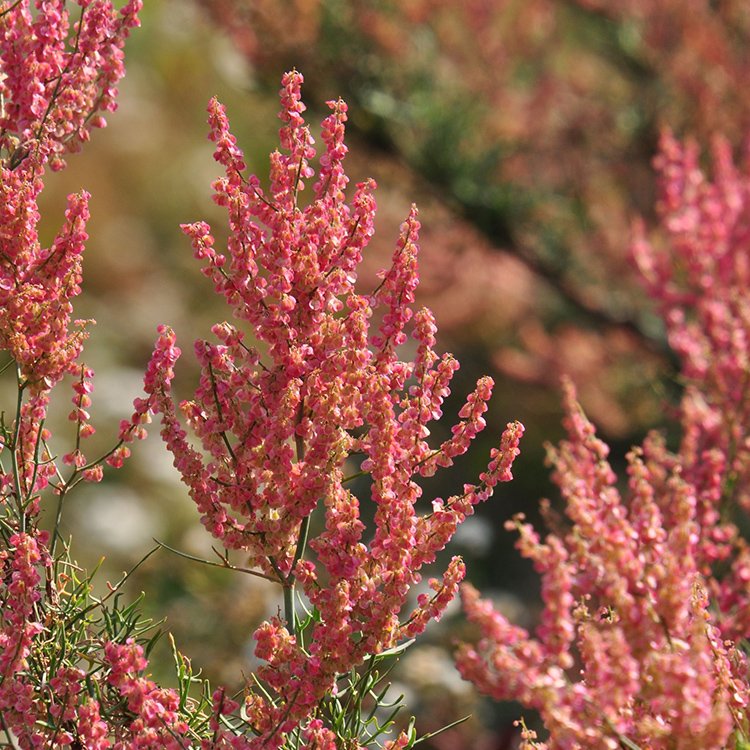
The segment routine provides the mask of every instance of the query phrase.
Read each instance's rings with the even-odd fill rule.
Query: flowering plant
[[[299,200],[306,181],[312,177],[313,140],[302,118],[301,75],[292,71],[283,77],[281,145],[286,151],[272,154],[270,187],[264,192],[257,177],[245,175],[245,165],[222,106],[214,99],[209,106],[210,137],[227,175],[214,183],[214,200],[228,211],[230,230],[227,255],[218,253],[209,227],[204,221],[182,226],[216,291],[224,296],[238,320],[249,323],[265,354],[246,344],[244,331],[225,321],[212,329],[219,342],[198,341],[194,347],[203,371],[195,399],[179,404],[186,421],[201,441],[202,453],[189,445],[169,393],[178,351],[173,331],[163,327],[144,382],[149,398],[138,401],[131,428],[149,410],[161,413],[163,436],[207,528],[228,551],[243,551],[255,573],[279,584],[284,592],[284,615],[262,624],[255,633],[256,655],[265,661],[244,703],[245,718],[265,745],[280,746],[285,736],[298,731],[309,742],[334,742],[329,697],[337,695],[339,677],[420,634],[430,619],[439,619],[465,573],[461,558],[453,557],[441,580],[431,579],[432,594],[421,593],[411,611],[403,613],[411,587],[420,581],[419,569],[433,561],[477,503],[488,498],[498,481],[507,481],[523,428],[517,423],[509,424],[478,485],[465,485],[462,495],[432,501],[431,512],[421,514],[416,507],[422,493],[417,480],[451,465],[485,426],[483,416],[493,383],[483,377],[461,410],[450,439],[430,447],[428,424],[439,417],[457,363],[452,356],[435,354],[435,323],[428,309],[413,311],[419,222],[414,207],[404,223],[390,267],[371,296],[355,292],[356,268],[374,227],[373,181],[358,184],[351,205],[345,201],[344,146],[345,103],[328,102],[332,112],[321,125],[325,148],[310,204],[302,208]],[[346,486],[359,475],[369,475],[374,512],[372,538],[367,545],[358,497]],[[411,363],[400,360],[396,350],[407,343],[407,326],[411,320],[416,357]],[[317,508],[324,530],[312,537],[309,528]],[[298,591],[311,609],[303,619],[296,612]],[[381,313],[375,332],[370,331],[370,318]]]
[[[419,221],[414,207],[403,224],[391,262],[372,293],[361,293],[356,273],[374,229],[374,181],[365,181],[347,195],[344,135],[348,107],[341,101],[330,101],[319,156],[303,114],[300,73],[287,72],[281,86],[281,150],[272,154],[268,187],[248,171],[221,103],[209,103],[210,137],[225,175],[214,182],[214,200],[227,211],[229,232],[223,252],[205,221],[182,226],[205,273],[232,310],[234,322],[220,322],[193,348],[202,371],[194,398],[175,404],[171,391],[179,352],[174,331],[163,325],[144,378],[144,391],[109,451],[87,458],[93,371],[80,361],[88,322],[72,320],[72,299],[80,293],[88,194],[70,195],[63,227],[47,249],[38,241],[38,201],[47,169],[58,169],[114,108],[126,37],[139,22],[140,0],[131,0],[118,12],[108,0],[14,0],[0,5],[0,350],[8,354],[2,370],[15,374],[13,407],[0,412],[0,729],[8,747],[265,749],[411,748],[419,741],[413,721],[392,739],[399,702],[391,703],[381,682],[390,665],[454,599],[466,572],[458,556],[421,591],[421,572],[438,558],[462,522],[510,476],[524,427],[510,422],[478,480],[450,498],[423,498],[422,480],[453,464],[483,429],[493,381],[481,377],[445,441],[430,441],[429,423],[439,420],[458,364],[450,354],[436,354],[436,324],[428,309],[415,310]],[[748,635],[748,548],[740,530],[748,507],[747,377],[748,361],[747,169],[734,167],[728,145],[717,140],[713,181],[699,169],[697,148],[665,135],[660,148],[661,216],[667,237],[658,244],[638,228],[633,254],[683,362],[684,394],[680,409],[683,436],[675,451],[655,432],[629,454],[626,487],[619,488],[604,445],[579,407],[572,384],[565,385],[567,439],[548,453],[565,505],[564,518],[543,505],[551,531],[544,540],[520,515],[508,525],[519,532],[519,549],[541,572],[544,609],[535,637],[493,610],[468,583],[461,588],[466,613],[480,630],[480,643],[458,647],[459,671],[491,697],[515,699],[539,712],[550,737],[543,742],[523,723],[525,747],[654,749],[747,747],[750,690],[744,640]],[[176,688],[160,686],[147,675],[149,652],[157,635],[136,601],[123,604],[121,580],[96,597],[90,576],[76,565],[60,532],[67,496],[81,482],[99,482],[106,467],[120,467],[154,415],[207,532],[221,545],[217,565],[264,579],[280,587],[284,608],[253,632],[259,665],[240,696],[209,687],[175,646]],[[72,379],[74,444],[58,454],[47,419],[51,397],[65,379]],[[50,531],[41,526],[44,509],[53,511]]]
[[[390,268],[370,296],[355,292],[356,268],[374,227],[373,181],[358,185],[350,205],[343,166],[346,104],[331,101],[332,114],[323,122],[324,152],[310,203],[303,207],[298,198],[313,173],[314,142],[303,120],[298,72],[283,77],[281,146],[286,153],[273,153],[268,191],[246,169],[220,103],[210,102],[210,134],[226,176],[215,183],[215,201],[228,209],[230,232],[227,257],[217,252],[207,224],[185,225],[197,257],[240,323],[249,325],[258,347],[250,346],[242,329],[226,322],[213,327],[218,343],[199,341],[195,348],[203,372],[195,399],[179,405],[202,450],[190,447],[169,392],[178,351],[173,331],[163,326],[132,418],[121,423],[118,443],[102,457],[90,461],[82,449],[94,429],[89,420],[93,371],[80,362],[86,324],[71,321],[71,299],[79,293],[88,195],[71,196],[64,227],[50,249],[41,249],[35,232],[45,167],[64,168],[64,156],[85,141],[99,111],[113,109],[125,37],[138,20],[139,2],[132,0],[118,14],[107,1],[81,1],[75,21],[64,2],[38,2],[36,14],[21,0],[0,10],[3,182],[0,344],[16,371],[17,404],[13,419],[2,421],[2,647],[0,653],[0,724],[10,744],[101,748],[268,747],[364,747],[379,743],[393,721],[365,711],[362,702],[375,694],[383,663],[443,614],[465,572],[459,557],[410,605],[409,592],[474,507],[489,496],[497,482],[508,480],[523,427],[510,423],[478,483],[421,513],[419,479],[451,465],[483,427],[492,380],[482,378],[462,409],[449,439],[431,447],[427,424],[438,417],[458,362],[434,351],[436,326],[429,310],[413,311],[419,222],[414,208],[403,226]],[[256,654],[263,662],[241,703],[219,690],[192,695],[196,679],[187,660],[175,651],[179,689],[163,689],[145,676],[150,639],[136,603],[122,607],[116,586],[101,600],[91,594],[91,580],[76,568],[58,531],[66,496],[81,481],[101,481],[104,464],[119,467],[154,412],[161,415],[163,435],[208,531],[225,546],[221,564],[229,568],[231,551],[249,558],[245,571],[278,583],[284,594],[284,612],[255,630]],[[52,391],[66,375],[73,375],[75,446],[58,461],[44,417]],[[360,501],[348,486],[359,475],[368,475],[375,516],[370,531],[360,517]],[[56,501],[56,522],[51,534],[39,529],[40,509]],[[417,741],[413,728],[385,744],[405,748]],[[409,330],[416,349],[414,362],[402,362],[397,351],[409,342]]]
[[[750,632],[748,589],[748,546],[740,530],[748,509],[748,365],[750,322],[747,287],[749,177],[747,167],[735,168],[727,142],[715,141],[713,181],[699,169],[697,144],[682,145],[668,132],[663,135],[656,164],[660,179],[660,215],[666,236],[660,245],[649,242],[639,224],[632,252],[651,295],[658,301],[673,350],[680,356],[685,387],[679,411],[683,435],[676,451],[670,451],[662,434],[653,433],[628,455],[627,491],[619,491],[607,450],[576,402],[574,388],[568,383],[565,395],[567,439],[548,453],[565,505],[565,518],[558,518],[547,503],[543,506],[552,530],[543,541],[522,516],[507,524],[521,535],[517,546],[541,574],[544,609],[536,637],[510,623],[466,584],[462,591],[466,613],[479,627],[482,638],[476,646],[462,645],[457,654],[458,669],[484,692],[498,698],[512,698],[539,711],[550,734],[548,743],[534,743],[535,731],[524,728],[528,748],[706,748],[746,747],[750,733],[747,712],[750,690],[745,642]]]

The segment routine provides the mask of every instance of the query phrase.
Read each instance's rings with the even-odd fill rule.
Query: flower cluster
[[[633,253],[651,294],[659,303],[672,347],[681,358],[685,387],[680,410],[683,433],[677,453],[668,452],[663,436],[652,434],[628,456],[627,493],[619,491],[607,449],[577,405],[572,385],[565,388],[567,441],[548,452],[554,478],[565,502],[566,525],[558,521],[544,541],[521,517],[509,525],[520,532],[518,547],[542,575],[543,616],[535,638],[496,612],[468,585],[462,590],[466,614],[480,627],[481,641],[475,646],[464,645],[458,650],[458,668],[483,691],[497,698],[512,698],[539,711],[549,733],[548,748],[724,748],[735,730],[737,741],[747,736],[748,666],[741,643],[750,633],[747,585],[748,550],[737,525],[748,508],[748,357],[750,353],[750,307],[747,300],[750,176],[733,165],[728,144],[718,140],[714,147],[714,178],[710,181],[699,168],[697,145],[682,145],[666,132],[656,164],[660,177],[660,216],[666,236],[659,244],[649,242],[639,226]],[[530,748],[534,732],[525,729]]]
[[[414,178],[432,187],[420,203],[425,221],[422,296],[440,319],[443,342],[474,343],[492,354],[493,367],[513,381],[536,385],[525,397],[531,409],[559,382],[561,372],[572,377],[592,419],[611,436],[630,439],[651,424],[661,399],[646,383],[666,372],[667,349],[648,322],[651,311],[634,274],[629,272],[624,244],[633,210],[651,214],[651,161],[657,122],[703,137],[721,131],[739,146],[750,125],[750,97],[744,82],[750,73],[750,21],[744,3],[707,0],[531,0],[511,5],[505,0],[457,3],[426,0],[391,2],[316,0],[198,0],[208,14],[248,60],[255,78],[270,84],[286,61],[316,72],[316,86],[340,92],[350,104],[360,135],[378,147],[378,160],[389,163],[380,188],[403,199],[404,185]]]
[[[90,579],[81,579],[62,546],[59,529],[65,495],[81,480],[101,480],[103,461],[117,466],[125,455],[123,442],[143,436],[142,427],[130,425],[113,451],[90,463],[81,450],[81,441],[95,432],[89,421],[93,372],[79,360],[85,336],[84,321],[72,321],[72,299],[80,293],[82,254],[87,237],[88,193],[69,196],[64,225],[47,249],[40,246],[38,201],[47,167],[62,169],[64,156],[88,138],[90,128],[105,124],[98,113],[115,110],[116,84],[123,74],[122,49],[130,29],[137,24],[141,0],[131,0],[119,11],[106,0],[80,0],[74,21],[68,3],[59,0],[34,4],[18,0],[0,5],[0,350],[7,356],[2,369],[15,368],[17,391],[15,408],[3,409],[0,420],[0,726],[9,746],[28,748],[73,746],[91,749],[185,747],[174,735],[185,730],[178,693],[158,688],[143,676],[142,646],[127,637],[141,634],[146,626],[131,610],[124,617],[118,607],[92,598]],[[71,421],[76,425],[75,447],[58,461],[50,446],[51,434],[45,423],[52,390],[68,374],[74,375]],[[39,529],[42,503],[57,503],[53,533]]]
[[[697,143],[681,144],[668,132],[663,135],[657,165],[661,181],[660,209],[669,241],[660,253],[638,232],[633,253],[652,297],[656,300],[667,327],[670,344],[681,360],[685,389],[681,404],[682,440],[678,456],[682,475],[695,489],[697,501],[697,562],[702,573],[709,578],[710,592],[721,612],[720,628],[727,637],[744,638],[750,634],[750,599],[745,588],[750,557],[737,525],[750,509],[750,442],[746,434],[750,416],[750,397],[747,374],[750,363],[750,304],[747,293],[750,276],[748,265],[748,208],[750,204],[750,180],[746,163],[742,169],[734,165],[729,144],[718,137],[713,143],[713,180],[709,180],[700,168]],[[710,575],[720,564],[724,569],[721,575]]]
[[[421,594],[409,615],[402,616],[411,588],[420,581],[420,569],[433,561],[477,503],[488,498],[497,482],[508,480],[523,427],[510,423],[478,485],[467,485],[459,496],[432,501],[432,512],[420,512],[420,479],[453,462],[485,426],[483,416],[492,388],[492,379],[482,378],[461,411],[451,438],[433,448],[427,425],[440,417],[457,361],[434,351],[436,325],[429,310],[414,311],[419,225],[415,208],[403,224],[391,263],[373,294],[356,291],[357,267],[374,228],[373,181],[358,184],[349,204],[346,199],[344,128],[348,110],[342,101],[328,102],[332,113],[322,122],[323,151],[310,202],[303,206],[300,196],[313,176],[314,141],[302,117],[301,74],[292,71],[283,77],[280,142],[284,151],[272,154],[269,189],[263,189],[257,177],[245,174],[245,164],[221,104],[214,100],[209,105],[210,136],[226,175],[214,183],[214,200],[227,210],[230,231],[226,255],[217,251],[210,227],[202,221],[183,227],[217,292],[225,297],[239,323],[251,326],[252,346],[240,326],[224,322],[212,328],[218,342],[198,341],[194,349],[203,371],[195,398],[179,405],[203,450],[191,447],[169,394],[178,351],[172,330],[163,328],[144,383],[149,397],[137,403],[134,424],[151,408],[162,414],[162,434],[207,528],[229,550],[242,550],[262,576],[279,583],[285,592],[285,616],[265,623],[256,631],[257,655],[266,662],[257,673],[267,692],[249,696],[245,710],[262,747],[278,747],[336,687],[336,679],[372,656],[422,632],[429,619],[439,619],[465,573],[462,561],[454,557],[441,579],[431,581],[432,595]],[[368,475],[374,515],[371,531],[363,520],[360,499],[348,485],[359,476]],[[313,609],[315,617],[303,629],[293,599],[300,589]],[[409,342],[409,330],[416,350],[414,362],[402,361],[397,350]],[[325,728],[307,723],[302,731],[324,743]]]
[[[64,168],[64,155],[78,149],[88,139],[91,127],[105,127],[105,120],[99,113],[116,110],[117,84],[124,74],[123,46],[131,28],[137,26],[142,0],[129,0],[118,13],[110,0],[75,0],[80,9],[73,19],[66,0],[36,0],[34,12],[27,0],[5,1],[0,8],[0,152],[5,152],[4,165],[13,170],[31,156],[34,163],[50,161],[52,169]]]
[[[125,736],[128,740],[115,743],[114,750],[125,750],[129,748],[141,750],[153,749],[182,750],[185,746],[181,738],[188,732],[188,726],[179,713],[180,699],[176,692],[158,687],[154,682],[142,676],[147,664],[142,647],[129,638],[125,644],[106,643],[103,654],[109,667],[108,683],[115,687],[126,703],[133,720],[126,727]]]
[[[28,721],[28,714],[33,710],[35,699],[33,688],[22,676],[34,640],[44,629],[34,616],[35,605],[41,598],[39,587],[41,577],[38,568],[40,563],[49,563],[49,557],[43,546],[44,538],[38,540],[26,534],[15,534],[9,541],[9,548],[3,551],[2,572],[5,592],[2,611],[2,629],[0,633],[0,674],[3,678],[0,687],[0,710],[7,725],[22,737]]]
[[[139,0],[132,0],[119,12],[106,0],[81,1],[77,22],[72,23],[66,2],[37,2],[33,12],[28,1],[3,4],[0,16],[0,351],[6,351],[17,372],[19,395],[14,423],[0,419],[1,450],[10,454],[10,471],[0,465],[0,497],[6,510],[11,506],[15,527],[22,531],[39,510],[39,495],[56,476],[55,489],[63,493],[65,487],[47,447],[50,432],[44,427],[50,392],[66,374],[72,373],[77,379],[70,418],[77,426],[76,448],[62,459],[84,479],[99,480],[101,467],[87,463],[79,442],[93,433],[88,413],[93,372],[78,361],[85,337],[85,321],[72,321],[72,299],[80,293],[82,254],[87,237],[88,193],[69,196],[64,225],[48,248],[40,246],[38,200],[46,167],[62,168],[62,156],[88,137],[89,127],[105,123],[96,113],[115,109],[116,84],[123,74],[122,49],[130,29],[138,23]]]
[[[80,293],[81,257],[87,236],[88,193],[70,195],[64,224],[49,248],[41,248],[38,236],[39,213],[37,203],[46,166],[58,169],[64,166],[63,156],[88,138],[90,127],[105,125],[100,112],[115,110],[116,84],[124,73],[121,50],[131,28],[136,25],[141,0],[132,0],[118,13],[108,0],[81,1],[78,20],[72,24],[66,2],[38,2],[34,13],[27,2],[5,3],[0,12],[0,243],[0,349],[7,351],[18,367],[25,386],[37,397],[36,410],[46,408],[46,393],[68,372],[83,373],[76,364],[85,336],[85,321],[71,322],[72,298]],[[36,413],[37,424],[44,420]]]

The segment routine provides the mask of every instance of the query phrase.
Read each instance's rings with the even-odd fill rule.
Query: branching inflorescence
[[[460,647],[457,665],[481,690],[497,698],[512,698],[539,711],[550,734],[546,748],[724,748],[747,739],[748,669],[743,643],[750,633],[748,590],[748,548],[739,531],[748,507],[748,367],[750,320],[748,299],[750,176],[733,165],[728,143],[715,142],[713,181],[699,169],[697,145],[682,145],[665,132],[656,165],[660,178],[660,213],[665,235],[659,244],[648,242],[641,226],[636,227],[633,255],[666,323],[670,344],[680,357],[685,388],[680,410],[682,438],[676,452],[668,451],[663,436],[654,433],[628,455],[627,491],[621,491],[607,459],[608,450],[576,403],[572,385],[566,386],[567,440],[548,454],[564,501],[568,528],[543,540],[521,517],[509,524],[520,532],[519,550],[534,563],[543,580],[544,613],[535,639],[494,611],[468,584],[463,591],[465,609],[484,635],[477,647]],[[524,730],[531,747],[534,732]]]
[[[461,495],[432,501],[432,512],[420,513],[416,506],[422,495],[418,480],[451,465],[485,426],[483,416],[492,388],[492,379],[482,378],[461,411],[451,438],[431,447],[427,424],[440,418],[457,361],[434,351],[436,325],[428,309],[413,312],[419,223],[414,207],[403,224],[391,266],[372,295],[355,291],[357,265],[374,229],[373,181],[358,184],[350,204],[344,198],[348,180],[343,170],[346,104],[329,101],[332,112],[322,123],[323,152],[310,203],[299,201],[307,181],[313,178],[314,142],[302,117],[301,74],[292,71],[283,78],[281,144],[284,151],[272,154],[269,189],[249,175],[221,104],[214,100],[209,105],[210,136],[226,175],[214,183],[215,201],[227,210],[230,229],[227,254],[218,253],[209,226],[202,222],[182,226],[216,291],[224,296],[239,323],[250,324],[255,343],[248,346],[243,330],[225,321],[212,329],[219,342],[198,341],[194,348],[203,372],[195,398],[179,408],[201,443],[201,451],[190,446],[170,396],[174,362],[179,354],[172,330],[163,328],[146,377],[147,398],[137,404],[136,422],[147,408],[162,413],[162,434],[207,528],[229,550],[242,550],[261,575],[281,585],[285,595],[284,616],[262,624],[256,632],[256,655],[266,661],[257,674],[267,692],[253,692],[244,708],[264,747],[278,747],[335,689],[337,679],[368,659],[421,633],[430,619],[439,619],[464,575],[464,563],[454,556],[441,580],[431,580],[432,595],[421,594],[413,611],[405,612],[409,592],[477,503],[488,498],[499,481],[507,481],[523,427],[510,423],[478,484],[465,486]],[[347,486],[355,473],[370,475],[374,518],[371,534],[361,518],[360,500]],[[304,628],[296,612],[295,589],[301,591],[315,614]],[[416,351],[414,362],[401,361],[397,352],[407,342],[409,326]],[[310,537],[311,518],[317,511],[323,531]]]

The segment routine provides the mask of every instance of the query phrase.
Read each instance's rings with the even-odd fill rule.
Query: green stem
[[[294,600],[295,590],[295,584],[294,567],[304,554],[307,543],[310,521],[309,515],[301,520],[299,535],[291,568],[284,587],[284,603],[287,626],[295,636],[299,636]],[[295,435],[296,459],[298,463],[304,460],[305,452],[304,440],[299,435]],[[301,398],[298,407],[296,421],[297,425],[301,424],[304,414],[304,398]]]
[[[24,386],[22,382],[21,368],[17,364],[17,375],[18,391],[14,432],[10,449],[14,487],[17,503],[19,516],[18,521],[18,527],[21,532],[25,532],[25,513],[23,505],[20,477],[20,469],[18,461],[18,452],[21,428],[21,415],[23,403],[23,394]]]
[[[65,494],[65,489],[59,493],[52,538],[50,545],[50,555],[54,558],[56,551],[58,539],[61,539],[60,529],[63,513],[63,509]]]
[[[296,635],[297,623],[294,602],[294,587],[293,578],[290,573],[290,581],[283,586],[284,598],[284,605],[285,617],[288,631]]]
[[[292,571],[296,564],[301,558],[304,553],[305,548],[306,548],[310,524],[310,514],[302,520],[300,528],[300,533],[292,565]]]
[[[214,549],[215,552],[222,562],[218,563],[211,560],[207,560],[181,551],[170,546],[154,537],[154,541],[161,547],[177,555],[186,559],[214,567],[245,573],[272,582],[276,582],[278,578],[274,578],[256,570],[248,568],[232,565],[226,556],[220,554]]]

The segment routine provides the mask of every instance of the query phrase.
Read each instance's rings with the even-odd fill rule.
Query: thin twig
[[[277,579],[256,570],[233,565],[229,562],[227,558],[217,554],[223,562],[219,563],[213,561],[204,559],[176,549],[153,537],[154,542],[161,547],[179,556],[192,561],[197,562],[214,567],[231,570],[251,575],[276,583]]]

